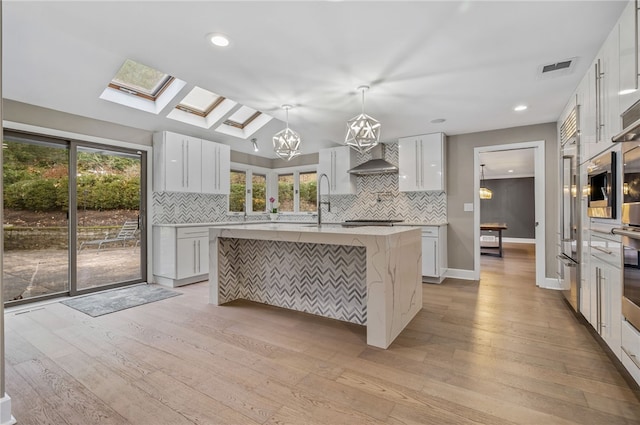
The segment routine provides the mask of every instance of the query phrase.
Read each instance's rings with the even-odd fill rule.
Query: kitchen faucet
[[[327,204],[328,207],[327,212],[331,212],[330,205],[331,207],[330,201],[331,191],[330,186],[330,182],[328,177],[325,173],[321,173],[318,179],[317,190],[317,224],[319,228],[322,223],[321,215],[322,208],[322,204]],[[328,189],[328,198],[326,202],[321,201],[321,185],[323,177],[326,178]]]

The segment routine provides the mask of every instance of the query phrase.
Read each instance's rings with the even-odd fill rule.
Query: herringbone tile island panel
[[[366,325],[366,248],[355,246],[302,243],[275,241],[219,238],[219,276],[220,302],[224,303],[240,298],[333,318],[362,325]]]

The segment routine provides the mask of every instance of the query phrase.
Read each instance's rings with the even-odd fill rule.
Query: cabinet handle
[[[592,249],[595,249],[606,254],[611,255],[613,252],[597,246],[591,246]]]
[[[185,146],[184,139],[182,142],[182,171],[182,181],[181,186],[184,187],[185,185]]]
[[[596,311],[597,315],[596,319],[597,323],[597,330],[599,334],[602,332],[601,319],[601,297],[600,274],[600,268],[596,267],[596,295],[597,307]]]
[[[632,354],[623,346],[621,348],[622,350],[630,359],[635,365],[637,367],[640,369],[640,363],[638,360],[636,355]]]
[[[220,146],[216,146],[216,163],[217,167],[216,174],[216,189],[220,190],[220,177],[222,173],[220,171],[220,167],[222,163],[222,157],[221,159],[222,153],[222,149],[221,151]]]
[[[599,72],[598,68],[599,60],[594,64],[595,78],[595,116],[596,114],[595,121],[595,135],[596,139],[595,141],[597,144],[600,140],[599,135],[600,124],[599,126]]]
[[[196,241],[193,241],[193,252],[194,256],[193,261],[193,266],[194,274],[197,273],[196,261],[197,255]]]
[[[420,161],[419,159],[421,174],[421,188],[424,188],[424,163],[423,150],[424,146],[423,145],[423,141],[421,141],[420,146]]]
[[[200,247],[200,240],[198,240],[197,243],[197,262],[198,266],[197,268],[197,272],[200,273],[201,269],[201,261],[200,256],[201,252]]]
[[[596,143],[602,142],[602,129],[604,126],[602,116],[602,80],[605,74],[602,71],[601,59],[598,59],[595,65],[596,103]]]
[[[416,167],[415,165],[416,181],[416,188],[418,188],[419,184],[419,169],[418,148],[418,142],[416,139],[415,144],[415,157],[416,155],[415,161]]]
[[[438,268],[437,255],[437,242],[435,239],[433,240],[434,254],[434,274],[438,274],[435,272]]]
[[[336,164],[337,158],[336,153],[335,151],[331,151],[331,167],[330,171],[332,183],[332,189],[336,190],[335,189],[336,182],[335,181],[337,172],[336,171]]]
[[[189,142],[187,142],[186,147],[186,154],[187,152],[186,159],[186,186],[189,187],[189,171],[188,173],[189,165]]]
[[[634,38],[633,36],[634,47],[633,51],[634,51],[636,57],[634,63],[636,70],[636,76],[635,80],[636,84],[635,89],[638,90],[638,77],[640,77],[640,72],[638,69],[638,0],[635,0],[634,8],[633,9],[635,13],[633,15],[634,19]]]

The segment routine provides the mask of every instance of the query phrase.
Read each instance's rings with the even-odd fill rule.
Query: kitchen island
[[[386,349],[422,307],[421,256],[421,233],[418,228],[404,227],[367,227],[349,228],[333,225],[322,225],[265,223],[259,224],[220,226],[210,228],[210,304],[221,305],[237,299],[244,299],[319,315],[366,326],[367,344]]]

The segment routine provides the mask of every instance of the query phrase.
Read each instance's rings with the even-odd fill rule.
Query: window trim
[[[271,195],[278,201],[278,175],[293,174],[294,176],[294,212],[281,212],[280,214],[301,215],[299,214],[313,215],[317,214],[317,211],[300,211],[300,173],[318,173],[317,165],[305,165],[307,166],[302,166],[279,168],[270,170],[275,174],[273,178],[274,184],[274,190],[275,194]]]
[[[246,164],[231,162],[230,167],[230,171],[243,172],[245,173],[245,211],[243,212],[230,211],[230,196],[227,196],[227,215],[232,216],[245,215],[264,215],[268,214],[268,201],[269,197],[273,196],[277,199],[277,192],[275,196],[273,194],[272,182],[273,178],[273,170],[263,167],[251,166]],[[253,204],[252,200],[253,188],[253,176],[254,172],[258,175],[264,175],[266,178],[265,203],[265,211],[253,211]]]
[[[226,119],[223,123],[223,124],[237,128],[242,130],[262,114],[262,112],[261,111],[257,111],[249,117],[243,122],[241,123],[234,121],[230,119]]]
[[[159,90],[156,90],[156,92],[150,95],[138,91],[124,84],[118,84],[111,81],[107,87],[124,92],[133,96],[137,96],[155,102],[170,85],[174,82],[176,78],[169,75],[165,82],[161,85]]]
[[[207,109],[203,111],[184,105],[180,103],[176,105],[175,109],[201,117],[205,118],[215,109],[223,102],[227,99],[223,96],[219,96],[217,100],[207,107]]]

